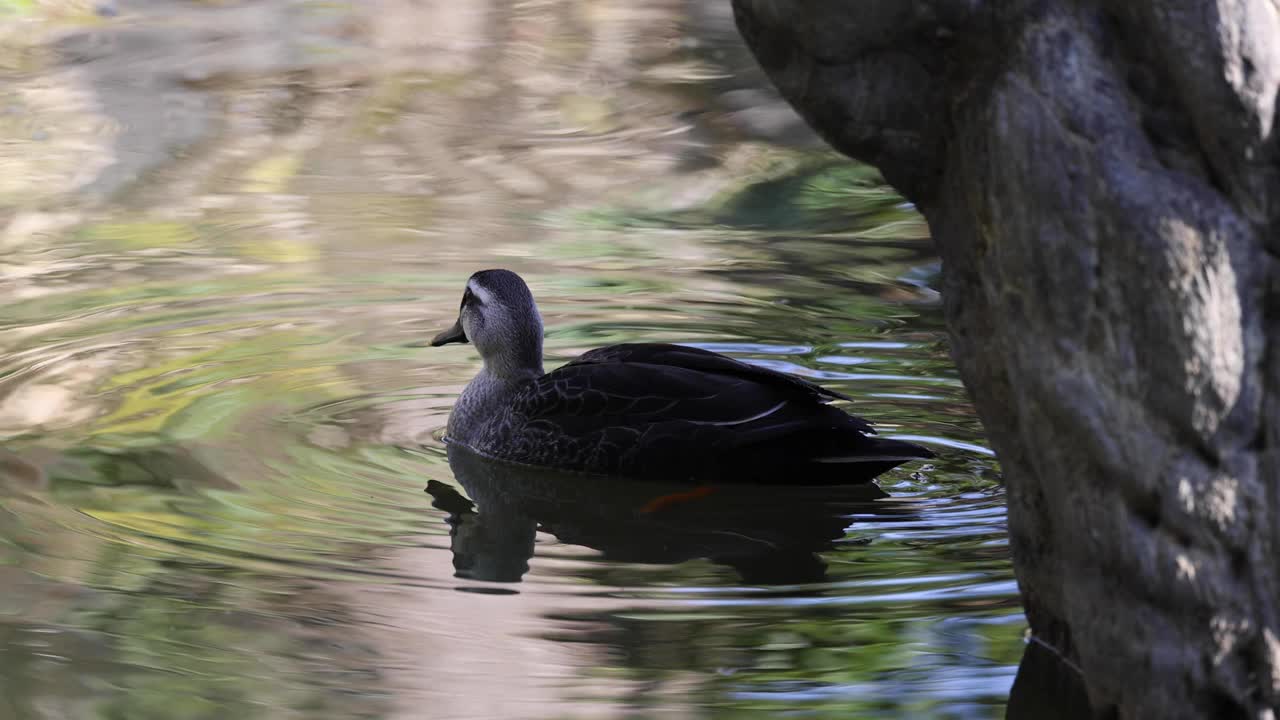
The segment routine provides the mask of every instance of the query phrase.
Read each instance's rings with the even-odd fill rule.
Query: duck
[[[483,366],[460,394],[448,417],[443,441],[484,457],[513,464],[619,478],[654,479],[697,485],[738,483],[805,485],[862,484],[903,463],[934,457],[928,449],[907,441],[878,437],[871,423],[832,404],[850,397],[800,378],[692,346],[662,343],[624,343],[593,349],[549,373],[543,370],[543,322],[529,286],[517,273],[504,269],[489,269],[472,273],[465,286],[455,324],[432,338],[432,347],[469,342],[479,353]]]

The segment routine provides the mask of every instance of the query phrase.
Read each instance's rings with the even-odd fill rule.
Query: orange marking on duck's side
[[[688,491],[668,494],[660,496],[647,503],[640,509],[640,513],[650,513],[665,509],[679,504],[705,498],[714,492],[715,487],[705,485],[696,487]]]

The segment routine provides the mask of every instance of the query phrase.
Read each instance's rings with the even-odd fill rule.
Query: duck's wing
[[[928,453],[909,444],[869,437],[874,432],[868,422],[825,403],[838,395],[805,381],[700,350],[675,346],[636,345],[604,347],[529,383],[511,399],[507,413],[496,419],[476,450],[515,461],[612,474],[656,475],[697,465],[734,464],[744,467],[783,463],[887,463],[891,466]]]
[[[801,378],[743,362],[718,353],[690,346],[656,343],[633,343],[608,346],[589,351],[569,363],[565,367],[593,364],[607,364],[616,363],[653,365],[688,369],[713,374],[744,378],[767,385],[787,388],[823,402],[834,400],[852,400],[847,396]]]
[[[869,423],[826,404],[807,389],[768,377],[758,378],[748,374],[723,373],[674,365],[630,361],[575,363],[564,366],[534,381],[514,398],[510,407],[530,424],[543,423],[556,426],[563,434],[577,435],[605,426],[648,428],[655,424],[692,430],[717,428],[735,444],[748,444],[763,432],[772,435],[816,422],[831,423],[863,433],[873,433]]]

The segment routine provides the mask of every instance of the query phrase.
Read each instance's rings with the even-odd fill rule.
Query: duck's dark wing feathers
[[[493,423],[474,450],[519,462],[609,474],[657,477],[674,480],[725,480],[809,483],[858,482],[911,458],[929,456],[926,450],[907,443],[870,437],[874,432],[867,422],[825,403],[839,395],[802,380],[694,348],[666,345],[621,345],[596,350],[530,383],[512,399],[509,413]]]
[[[753,379],[764,384],[789,387],[824,402],[835,400],[853,400],[848,396],[828,389],[798,377],[742,362],[721,354],[695,347],[660,343],[633,343],[608,346],[589,351],[569,363],[565,367],[590,364],[635,363],[676,367],[705,372]]]

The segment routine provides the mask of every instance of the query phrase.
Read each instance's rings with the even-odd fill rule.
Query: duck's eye
[[[478,306],[482,306],[484,303],[479,295],[475,294],[470,287],[466,287],[461,304],[464,307],[468,305]]]

